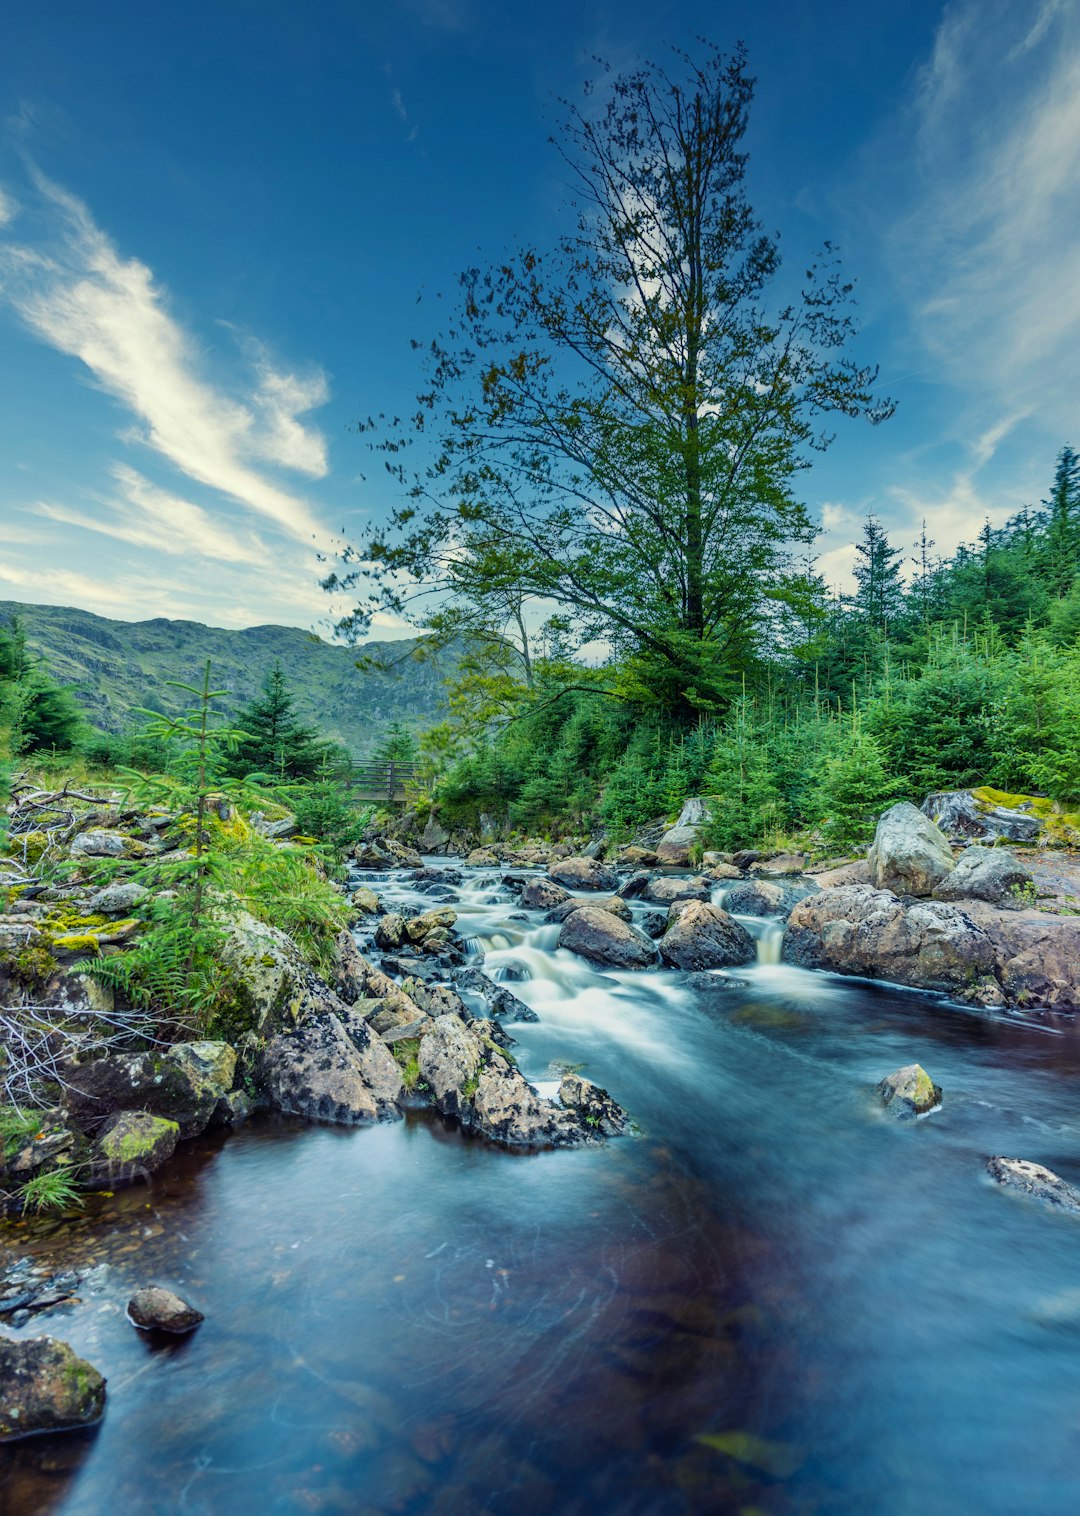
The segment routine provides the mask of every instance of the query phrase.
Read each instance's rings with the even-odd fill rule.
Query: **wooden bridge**
[[[353,763],[348,781],[349,786],[357,798],[391,804],[403,802],[407,797],[408,787],[416,783],[419,773],[419,766],[414,762],[360,760]]]

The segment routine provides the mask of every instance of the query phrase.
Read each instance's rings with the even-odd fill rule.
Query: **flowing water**
[[[267,1119],[189,1143],[153,1185],[93,1201],[81,1219],[6,1227],[3,1242],[51,1261],[101,1265],[79,1305],[21,1330],[64,1337],[108,1374],[109,1409],[95,1432],[10,1445],[0,1452],[0,1509],[22,1513],[433,1513],[437,1516],[686,1513],[1073,1513],[1080,1509],[1080,1223],[997,1190],[983,1169],[990,1153],[1035,1157],[1071,1178],[1080,1174],[1080,1042],[1069,1023],[1036,1023],[960,1009],[929,996],[783,967],[777,922],[753,922],[761,957],[732,984],[669,972],[601,973],[554,947],[558,931],[518,912],[497,871],[472,872],[458,891],[461,928],[541,1020],[512,1027],[522,1068],[546,1092],[569,1063],[608,1088],[638,1119],[641,1134],[599,1148],[523,1156],[491,1149],[426,1114],[367,1130],[320,1129]],[[129,1289],[150,1280],[175,1287],[207,1313],[199,1332],[162,1349],[143,1340],[122,1317]],[[876,1080],[917,1059],[946,1090],[943,1109],[912,1125],[887,1121],[872,1096]],[[416,909],[434,902],[400,881],[376,882],[385,899]]]

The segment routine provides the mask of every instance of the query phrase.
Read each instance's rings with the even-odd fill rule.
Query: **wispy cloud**
[[[59,350],[81,360],[97,385],[135,415],[139,441],[169,461],[188,479],[242,505],[301,541],[325,535],[310,503],[266,473],[264,464],[276,465],[319,478],[327,473],[326,440],[300,418],[327,399],[326,379],[316,370],[302,376],[277,369],[261,346],[255,351],[253,383],[241,393],[204,377],[196,343],[170,311],[167,296],[143,262],[122,256],[79,199],[37,173],[31,175],[51,230],[46,247],[0,241],[0,292],[32,332]]]
[[[917,179],[909,210],[893,231],[897,277],[912,299],[917,330],[945,376],[992,397],[1000,408],[1043,409],[1047,422],[1065,431],[1076,426],[1076,395],[1080,387],[1080,6],[1049,0],[1038,6],[1018,6],[1007,0],[956,0],[944,13],[929,60],[919,76],[905,129],[917,148]]]
[[[16,201],[2,189],[0,189],[0,225],[4,225],[14,220],[18,212],[18,207]]]
[[[39,502],[34,508],[36,515],[141,547],[175,556],[208,558],[220,562],[269,565],[272,557],[267,547],[254,533],[237,533],[199,506],[153,484],[137,471],[119,463],[112,469],[121,494],[100,500],[92,513],[49,502]]]

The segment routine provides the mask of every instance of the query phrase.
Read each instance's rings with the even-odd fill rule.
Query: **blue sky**
[[[60,2],[9,10],[0,74],[0,599],[73,604],[129,620],[169,614],[232,627],[273,621],[313,627],[334,610],[317,586],[316,550],[386,509],[390,498],[350,422],[409,407],[418,376],[409,339],[434,336],[458,272],[518,239],[549,243],[559,231],[564,174],[546,138],[559,118],[558,96],[577,98],[597,53],[624,67],[705,34],[725,47],[744,39],[759,83],[749,137],[751,198],[796,268],[828,237],[858,280],[863,329],[859,353],[880,363],[883,388],[901,403],[888,425],[841,424],[834,447],[802,481],[806,500],[823,526],[820,566],[833,583],[845,583],[862,518],[872,509],[907,548],[924,518],[942,550],[1046,494],[1057,449],[1080,433],[1080,0],[898,0],[876,7],[853,3],[551,3],[528,12],[483,0],[405,0],[382,4],[199,0],[185,8]]]

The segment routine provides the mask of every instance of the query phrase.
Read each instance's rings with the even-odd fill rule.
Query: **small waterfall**
[[[757,938],[757,961],[759,965],[777,965],[781,963],[782,948],[784,933],[784,921],[771,919],[762,923],[762,930]]]

